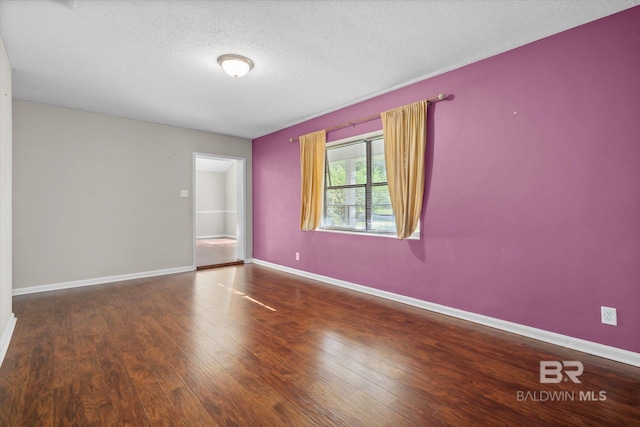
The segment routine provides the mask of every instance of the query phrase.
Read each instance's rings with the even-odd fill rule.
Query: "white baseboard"
[[[163,275],[194,271],[194,266],[181,267],[128,274],[110,276],[97,278],[58,283],[52,284],[13,289],[13,296],[72,288],[85,286],[89,286],[120,281],[151,277]]]
[[[635,366],[640,368],[640,353],[630,351],[552,332],[454,308],[361,285],[284,266],[254,258],[250,262],[263,266],[337,286],[357,291],[454,317],[538,340],[616,361]]]
[[[208,239],[225,238],[234,239],[238,238],[234,235],[222,234],[218,235],[212,235],[200,236],[196,236],[196,240],[201,239]]]
[[[8,350],[9,345],[16,323],[17,319],[12,312],[9,321],[0,339],[0,367],[1,367],[4,359]]]

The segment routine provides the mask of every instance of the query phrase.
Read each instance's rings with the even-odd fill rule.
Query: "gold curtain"
[[[301,192],[301,202],[300,229],[304,231],[309,231],[314,230],[320,225],[323,201],[323,195],[326,134],[326,130],[321,130],[300,137]]]
[[[426,122],[427,100],[418,102],[381,113],[383,127],[385,158],[388,185],[393,212],[395,216],[397,235],[399,239],[406,239],[415,231],[419,222],[422,207],[425,173],[424,161],[426,144]]]

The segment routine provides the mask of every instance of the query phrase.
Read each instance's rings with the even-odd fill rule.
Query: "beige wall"
[[[251,142],[244,139],[120,118],[24,101],[14,100],[14,288],[19,288],[182,267],[193,266],[193,205],[192,172],[194,152],[246,158],[247,167],[246,187],[247,224],[251,224]],[[250,227],[247,231],[247,257],[251,257],[252,235]],[[180,197],[180,189],[189,189],[189,198]]]
[[[196,211],[216,211],[225,209],[225,184],[226,177],[224,172],[204,171],[196,171],[196,189],[197,193],[196,198]]]
[[[10,328],[12,317],[12,100],[11,67],[3,41],[0,36],[0,365],[10,337]]]
[[[196,238],[228,236],[226,237],[237,237],[237,193],[238,171],[237,162],[234,161],[226,172],[203,171],[196,171]]]
[[[225,207],[225,198],[226,176],[224,172],[204,171],[196,171],[196,237],[206,237],[221,236],[225,234],[225,217],[224,213]],[[211,213],[216,210],[219,213]]]
[[[237,175],[238,169],[237,162],[234,162],[227,171],[225,175],[225,209],[230,212],[225,214],[225,235],[236,237],[237,233],[237,209],[238,211],[237,202],[237,181],[238,183]]]

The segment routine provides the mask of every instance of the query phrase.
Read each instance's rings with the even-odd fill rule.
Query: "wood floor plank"
[[[110,419],[116,418],[122,420],[122,423],[127,423],[133,425],[149,425],[150,423],[140,400],[136,389],[136,385],[129,375],[124,364],[122,353],[124,349],[120,347],[120,343],[112,341],[107,338],[101,338],[96,343],[97,357],[104,380],[108,388],[108,397],[112,407],[116,410],[116,414],[110,413],[107,420],[102,420],[103,424],[108,424]]]
[[[126,352],[123,355],[123,362],[131,379],[136,385],[136,389],[141,403],[149,420],[152,425],[172,425],[176,426],[189,425],[184,423],[182,418],[154,375],[152,367],[146,361],[136,353]]]
[[[38,333],[33,336],[31,362],[28,373],[28,380],[31,386],[26,391],[24,398],[24,405],[22,409],[22,419],[24,423],[31,425],[38,425],[47,424],[47,420],[54,418],[54,393],[51,386],[53,382],[53,341],[50,333],[45,323],[44,328],[38,328]]]
[[[441,315],[253,265],[245,265],[14,297],[14,311],[18,320],[6,358],[0,370],[0,426],[32,425],[311,426],[541,425],[633,425],[640,420],[640,369]],[[585,365],[581,383],[539,384],[540,360],[579,360]],[[525,391],[575,397],[571,400],[538,401],[517,399]],[[584,400],[579,393],[605,392],[606,400]]]
[[[55,402],[54,425],[87,425],[86,418],[84,414],[84,408],[80,394],[80,385],[79,381],[75,381],[70,384],[55,388],[53,397]]]

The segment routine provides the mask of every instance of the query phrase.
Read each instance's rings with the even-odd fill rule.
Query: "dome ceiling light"
[[[232,54],[225,54],[218,57],[217,61],[227,74],[237,78],[241,77],[245,75],[253,68],[254,64],[250,59],[240,55]]]

